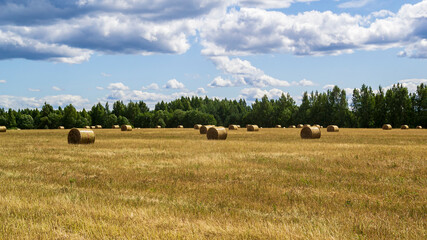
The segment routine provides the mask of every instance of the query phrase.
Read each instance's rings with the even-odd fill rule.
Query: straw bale
[[[303,127],[301,130],[300,134],[301,138],[306,139],[313,139],[320,138],[321,136],[321,132],[319,128],[315,127]]]
[[[247,131],[259,131],[260,128],[256,125],[250,125],[247,127]]]
[[[71,144],[93,144],[95,141],[95,134],[92,130],[86,129],[82,129],[74,128],[70,130],[68,136],[68,143]]]
[[[94,129],[96,128],[96,126],[92,126],[89,128]]]
[[[207,134],[207,139],[210,140],[225,140],[227,137],[227,132],[226,128],[222,127],[212,127],[208,129]]]
[[[7,130],[6,126],[0,126],[0,132],[6,132]]]
[[[287,128],[296,128],[296,126],[295,125],[291,125]]]
[[[201,129],[199,128],[202,127],[202,125],[200,124],[195,124],[194,127],[195,130]]]
[[[339,127],[335,125],[329,125],[327,128],[327,132],[339,132]]]
[[[92,127],[88,126],[83,127],[86,129],[90,129]]]
[[[409,126],[407,125],[401,125],[401,129],[404,130],[410,129],[409,128]]]
[[[114,125],[113,124],[112,129],[119,129],[122,128],[118,125]]]
[[[163,128],[159,125],[157,125],[156,128]]]
[[[121,127],[121,131],[132,131],[132,126],[130,125],[122,125]]]
[[[384,124],[382,127],[383,130],[392,130],[392,126],[389,124]]]
[[[276,125],[275,128],[282,128],[282,126],[280,125]]]
[[[202,125],[204,126],[200,127],[199,132],[200,130],[200,134],[207,134],[207,131],[210,129],[208,128],[215,127],[214,125]]]
[[[303,127],[311,127],[311,125],[309,124],[304,124]]]
[[[65,129],[65,127],[63,126],[59,126],[58,129]]]
[[[102,127],[103,126],[99,125],[94,126],[97,128],[95,129],[102,129]]]
[[[422,129],[422,126],[417,126],[416,129]]]
[[[303,128],[305,126],[303,124],[299,124],[295,127],[298,128]]]
[[[183,125],[178,125],[177,128],[184,128]]]
[[[236,125],[229,125],[228,129],[231,130],[238,130],[238,126]]]

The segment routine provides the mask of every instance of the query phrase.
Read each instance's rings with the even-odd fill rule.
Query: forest
[[[150,128],[158,125],[173,128],[179,125],[190,127],[197,123],[224,126],[231,124],[256,124],[262,127],[272,127],[278,124],[286,126],[302,123],[326,125],[334,124],[341,127],[362,128],[376,128],[387,122],[396,128],[405,123],[411,127],[420,125],[427,128],[427,88],[426,84],[420,84],[414,93],[409,93],[407,88],[399,83],[386,90],[380,87],[378,91],[373,91],[371,87],[364,85],[359,89],[354,89],[350,105],[345,92],[337,86],[325,92],[304,92],[299,107],[289,94],[283,94],[279,99],[270,99],[266,96],[256,100],[250,105],[244,100],[211,99],[207,97],[182,97],[170,102],[160,102],[156,104],[154,110],[150,110],[143,101],[125,103],[116,100],[113,105],[97,103],[91,109],[78,111],[72,104],[68,105],[63,108],[54,109],[50,104],[45,103],[41,109],[0,109],[0,126],[5,126],[10,129],[16,128],[25,129],[53,129],[63,126],[67,128],[99,125],[108,128],[114,125],[130,124],[135,127]]]

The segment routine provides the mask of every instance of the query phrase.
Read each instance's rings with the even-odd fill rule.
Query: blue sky
[[[412,92],[419,83],[427,83],[427,1],[369,0],[129,0],[112,1],[108,0],[24,0],[20,1],[0,0],[0,108],[40,108],[45,101],[56,107],[72,104],[78,108],[87,108],[98,102],[135,101],[143,100],[152,108],[157,101],[170,101],[181,96],[204,96],[233,99],[244,98],[249,102],[266,94],[271,98],[277,98],[283,93],[289,93],[298,101],[304,91],[325,91],[335,85],[347,90],[349,98],[353,88],[358,88],[364,83],[375,88],[379,86],[388,87],[396,83],[402,83]]]

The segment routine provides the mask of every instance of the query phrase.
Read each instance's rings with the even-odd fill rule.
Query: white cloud
[[[261,99],[266,94],[269,99],[278,98],[283,94],[286,93],[279,89],[263,90],[259,88],[244,88],[243,90],[242,88],[239,98],[241,98],[246,99],[252,101],[250,100]]]
[[[425,85],[427,85],[427,79],[407,79],[403,80],[399,80],[398,83],[401,83],[403,87],[405,87],[407,88],[409,92],[416,92],[418,86],[423,83]],[[388,86],[383,89],[388,89],[392,87],[393,86]]]
[[[198,94],[202,94],[200,95],[207,94],[207,91],[203,88],[198,88],[196,92]]]
[[[88,107],[89,100],[77,95],[66,95],[46,96],[41,98],[29,97],[25,97],[5,95],[0,95],[0,106],[6,108],[18,109],[29,108],[41,108],[45,102],[55,107],[68,105],[69,104],[73,104],[77,108]]]
[[[311,81],[306,79],[304,79],[300,80],[300,81],[296,83],[296,85],[303,86],[314,86],[315,84],[315,83]]]
[[[28,91],[35,92],[40,92],[40,89],[38,89],[28,88]]]
[[[231,81],[227,79],[223,79],[222,77],[218,76],[212,82],[208,84],[208,87],[214,88],[217,87],[232,87],[236,85]]]
[[[102,72],[101,75],[101,76],[106,77],[111,77],[111,74],[106,73]]]
[[[0,80],[0,84],[1,82],[3,84],[7,82],[6,80]]]
[[[172,79],[168,81],[164,87],[164,88],[171,89],[183,89],[185,87],[183,83],[180,82],[175,79]]]
[[[51,88],[55,91],[62,91],[62,89],[56,86],[54,86]]]
[[[96,89],[99,90],[104,90],[104,88],[99,86],[97,86]]]
[[[159,90],[159,88],[158,84],[154,83],[151,84],[145,87],[142,87],[143,90],[148,90],[146,89],[153,90]]]
[[[116,82],[118,83],[110,83],[108,87],[107,87],[108,89],[113,91],[124,90],[128,90],[129,88],[130,87],[126,86],[121,82]]]
[[[323,89],[332,89],[337,85],[332,84],[328,84],[324,86],[323,85]]]
[[[308,2],[319,1],[317,0],[240,0],[238,4],[239,6],[244,7],[258,8],[269,9],[274,9],[287,8],[291,6],[291,4],[298,2]]]
[[[226,74],[231,75],[235,80],[235,82],[231,83],[233,85],[249,85],[257,87],[274,86],[286,87],[291,85],[286,81],[280,80],[267,75],[261,70],[251,65],[252,64],[248,61],[237,58],[231,59],[227,57],[223,56],[210,57],[218,69],[222,70]],[[217,83],[225,84],[231,84],[228,82],[225,82],[219,79],[218,79]],[[216,84],[213,81],[212,84]]]
[[[345,2],[338,5],[339,8],[360,8],[365,6],[369,3],[373,1],[371,0],[353,0],[351,1]]]

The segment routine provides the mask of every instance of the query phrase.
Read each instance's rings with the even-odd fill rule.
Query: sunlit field
[[[0,239],[245,239],[425,239],[427,234],[427,130],[340,129],[339,133],[328,133],[324,128],[320,139],[304,140],[299,137],[299,129],[262,129],[258,132],[248,132],[244,129],[229,132],[226,141],[209,141],[195,129],[139,129],[129,132],[107,129],[95,129],[96,140],[94,145],[68,145],[67,139],[68,130],[10,130],[0,134]]]

